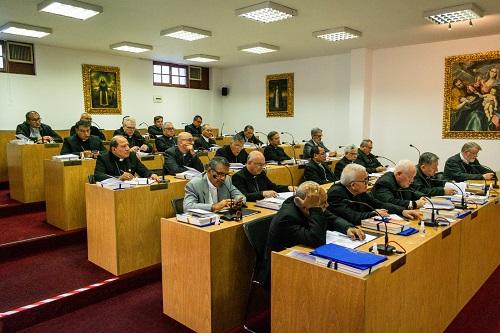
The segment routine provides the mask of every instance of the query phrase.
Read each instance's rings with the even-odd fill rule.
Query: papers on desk
[[[141,151],[137,151],[139,152],[136,152],[136,156],[148,156],[152,154],[145,152]]]
[[[257,200],[255,206],[269,209],[274,210],[278,210],[280,209],[282,204],[288,197],[293,196],[293,192],[282,192],[284,193],[279,193],[279,196],[274,198],[265,198],[261,200]]]
[[[10,143],[21,145],[31,144],[35,144],[35,142],[27,137],[21,134],[17,134],[15,135],[16,139],[15,140],[11,140]]]
[[[369,176],[370,177],[380,178],[383,174],[384,173],[370,173]]]
[[[455,209],[455,207],[451,200],[430,199],[429,199],[431,202],[431,203],[427,203],[422,207],[426,209],[430,209],[434,208],[436,210],[438,209],[451,210]]]
[[[79,156],[74,154],[67,154],[63,155],[56,155],[52,157],[53,160],[60,161],[67,161],[78,160],[79,158]]]
[[[154,183],[155,181],[151,179],[145,178],[132,178],[134,179],[125,181],[125,184],[134,185],[148,185]]]
[[[475,195],[470,195],[465,198],[466,203],[473,202],[477,204],[482,204],[480,205],[487,203],[488,199],[488,197],[487,196]],[[460,195],[454,195],[450,197],[453,202],[461,202],[462,198],[462,196]]]
[[[110,189],[122,189],[129,188],[133,187],[129,184],[124,184],[126,183],[121,180],[117,178],[111,177],[100,182],[96,182],[96,185],[102,187]]]
[[[230,163],[230,165],[229,169],[232,170],[241,170],[245,165],[241,163]]]
[[[450,209],[452,210],[444,209],[434,209],[434,214],[435,218],[439,217],[443,217],[447,219],[448,221],[453,222],[455,221],[450,221],[450,219],[459,218],[464,214],[466,213],[466,211],[458,209]],[[425,208],[425,205],[424,207],[420,209],[421,213],[423,214],[423,218],[426,219],[430,220],[432,217],[432,208]]]
[[[387,232],[393,234],[397,234],[408,229],[410,226],[410,222],[403,220],[399,217],[402,220],[390,219],[385,224],[379,219],[373,218],[365,219],[361,221],[361,226],[370,229],[378,230],[379,231],[384,232],[387,224]]]
[[[467,185],[468,184],[464,182],[456,183],[446,182],[444,188],[449,188],[457,191],[461,195],[463,192],[465,195]],[[459,187],[460,189],[460,190],[458,189]],[[461,189],[461,193],[460,191]]]
[[[200,209],[189,209],[186,213],[182,214],[177,214],[176,217],[177,221],[195,225],[200,226],[205,226],[217,223],[219,223],[219,215],[212,212]]]
[[[189,169],[181,173],[177,173],[174,177],[180,179],[185,179],[189,180],[200,174],[200,172],[193,168],[187,167],[185,168]]]
[[[380,235],[376,235],[365,233],[366,238],[363,241],[359,240],[351,240],[347,235],[340,233],[336,231],[331,231],[329,229],[326,233],[326,244],[334,244],[353,249],[361,245],[371,241],[381,236]]]
[[[394,167],[388,167],[386,170],[386,172],[394,172]]]

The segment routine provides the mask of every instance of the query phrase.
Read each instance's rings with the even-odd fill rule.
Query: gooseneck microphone
[[[221,128],[219,132],[219,136],[222,137],[223,137],[223,129],[225,124],[223,121]]]
[[[345,147],[345,145],[339,145],[338,148],[340,149]]]
[[[488,195],[487,181],[483,176],[484,182],[484,191],[483,195],[486,196]],[[472,164],[469,164],[477,173],[482,175],[482,171],[480,169],[476,168],[476,166]]]
[[[287,134],[291,136],[292,140],[292,145],[295,145],[295,141],[293,135],[291,133],[287,132],[281,132],[281,134]]]
[[[434,206],[431,200],[423,193],[422,192],[409,189],[401,189],[401,188],[397,190],[400,192],[407,192],[414,193],[418,195],[422,198],[423,198],[430,203],[432,208],[431,219],[430,221],[426,219],[427,220],[423,220],[425,226],[437,227],[439,225],[438,224],[435,220],[435,211]],[[416,209],[416,207],[413,208]]]
[[[481,165],[481,167],[482,167],[493,173],[493,178],[491,179],[495,181],[493,185],[492,183],[493,188],[499,188],[499,185],[497,184],[498,178],[495,171],[489,167],[484,165]]]
[[[419,159],[421,155],[421,154],[419,149],[415,146],[413,144],[409,144],[409,146],[417,150],[419,155]]]
[[[292,164],[296,164],[297,159],[296,158],[295,146],[295,142],[294,138],[292,134],[288,132],[281,132],[281,134],[287,134],[291,136],[292,137],[292,141],[291,146],[293,151],[294,157],[294,163]]]
[[[264,139],[265,137],[266,143],[267,145],[268,143],[267,134],[266,134],[262,132],[254,132],[256,133],[264,135],[263,136]]]
[[[141,126],[142,124],[146,125],[146,129],[148,129],[149,125],[145,122],[143,122],[138,125]]]
[[[288,167],[289,166],[285,165],[284,166],[288,171],[290,174],[292,186],[294,186],[294,182],[292,173]],[[295,190],[293,191],[294,193],[295,196]]]
[[[96,122],[92,121],[92,124],[96,125],[96,126],[99,130],[103,130],[102,129]]]
[[[375,158],[381,158],[385,159],[389,161],[395,165],[396,165],[396,163],[390,159],[386,157],[380,155],[376,155]]]
[[[443,181],[451,183],[453,185],[458,188],[458,189],[461,193],[461,204],[455,204],[455,207],[459,209],[468,209],[467,205],[465,203],[465,194],[461,188],[451,180],[442,178],[440,179],[431,179],[431,181]]]

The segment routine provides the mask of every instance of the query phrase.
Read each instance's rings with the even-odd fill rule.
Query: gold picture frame
[[[266,75],[266,118],[275,117],[294,117],[294,73],[286,73],[284,74]]]
[[[121,96],[120,67],[115,67],[94,65],[82,64],[82,74],[84,94],[85,111],[91,114],[122,114]]]
[[[488,52],[445,57],[445,76],[443,122],[442,138],[461,139],[500,139],[500,50]]]

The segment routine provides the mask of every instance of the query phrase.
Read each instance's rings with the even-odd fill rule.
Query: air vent
[[[33,48],[32,44],[28,44],[12,42],[8,42],[8,61],[22,63],[33,64]]]
[[[194,80],[201,81],[202,79],[202,71],[201,67],[191,66],[189,66],[189,78],[190,80]]]

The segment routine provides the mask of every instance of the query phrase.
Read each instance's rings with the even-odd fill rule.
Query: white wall
[[[24,121],[24,114],[30,110],[37,110],[43,118],[43,122],[48,124],[54,129],[69,129],[79,118],[84,109],[82,74],[81,64],[87,64],[120,67],[122,100],[122,115],[94,115],[93,119],[101,128],[114,129],[118,128],[124,115],[134,116],[138,123],[145,122],[151,125],[155,115],[163,115],[165,119],[173,122],[176,127],[181,128],[183,122],[191,123],[194,114],[201,114],[206,122],[214,120],[215,115],[220,109],[220,85],[221,71],[217,69],[211,69],[211,87],[219,87],[209,90],[203,90],[159,87],[152,84],[152,62],[123,56],[113,56],[96,53],[39,45],[35,45],[36,76],[0,73],[0,130],[15,129],[16,125]],[[163,103],[153,103],[153,95],[163,96]]]

